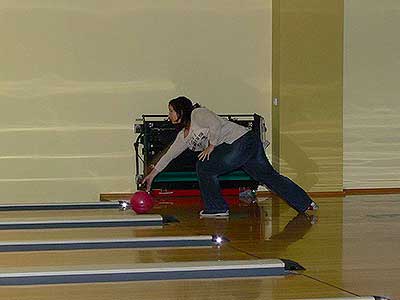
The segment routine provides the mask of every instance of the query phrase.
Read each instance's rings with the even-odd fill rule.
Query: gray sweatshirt
[[[223,143],[231,144],[232,143],[249,131],[249,129],[220,117],[206,108],[197,108],[192,111],[190,129],[188,135],[184,138],[184,128],[179,132],[175,140],[166,153],[161,158],[156,165],[155,168],[160,173],[171,161],[188,148],[194,151],[203,151],[210,144],[217,146]]]

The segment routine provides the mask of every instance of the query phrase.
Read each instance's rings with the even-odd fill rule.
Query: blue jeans
[[[272,167],[265,154],[261,140],[252,132],[250,131],[231,144],[224,143],[216,147],[210,156],[209,160],[197,162],[196,169],[199,180],[199,185],[205,210],[215,212],[225,211],[229,209],[228,205],[221,195],[218,176],[231,171],[241,168],[251,177],[255,180],[268,187],[268,189],[275,193],[283,199],[292,207],[299,212],[305,212],[311,203],[313,201],[302,188],[288,178],[280,174]]]

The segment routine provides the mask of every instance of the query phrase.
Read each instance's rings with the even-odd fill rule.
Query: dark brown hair
[[[191,114],[194,109],[199,107],[201,106],[197,103],[193,104],[191,100],[188,98],[184,96],[180,96],[178,97],[173,99],[169,101],[169,105],[171,105],[177,114],[178,119],[180,119],[180,123],[178,124],[177,125],[179,129],[186,128],[190,127],[191,118]]]

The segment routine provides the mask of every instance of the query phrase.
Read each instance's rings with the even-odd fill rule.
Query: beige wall
[[[273,158],[274,166],[280,169],[282,173],[293,179],[307,191],[342,191],[343,166],[342,159],[343,144],[342,139],[342,78],[343,56],[343,0],[273,0],[273,97],[279,99],[278,105],[274,105],[272,110],[273,122]]]
[[[166,113],[166,101],[173,96],[184,94],[220,113],[238,113],[257,112],[265,116],[269,123],[271,88],[271,0],[227,1],[147,1],[143,0],[93,1],[42,0],[16,1],[0,0],[0,34],[1,38],[0,57],[0,202],[79,201],[96,201],[102,192],[129,192],[134,188],[133,179],[132,122],[143,113]]]
[[[345,26],[344,101],[344,188],[387,188],[400,186],[400,79],[400,41],[398,34],[400,23],[400,1],[396,0],[346,0]]]

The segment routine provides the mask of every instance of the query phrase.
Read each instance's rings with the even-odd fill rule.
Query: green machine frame
[[[167,115],[142,115],[142,119],[137,119],[135,125],[135,133],[138,135],[134,144],[136,164],[136,172],[135,176],[137,188],[140,189],[140,182],[144,175],[148,173],[174,140],[178,132],[175,126],[169,122]],[[166,191],[171,190],[179,190],[198,189],[198,180],[195,169],[195,165],[197,160],[197,153],[187,149],[170,163],[166,168],[155,177],[152,188]],[[248,128],[256,133],[267,147],[268,143],[266,139],[266,128],[264,118],[257,114],[223,114],[219,116]],[[256,190],[259,184],[251,178],[243,170],[239,169],[220,176],[221,189],[247,189]]]

